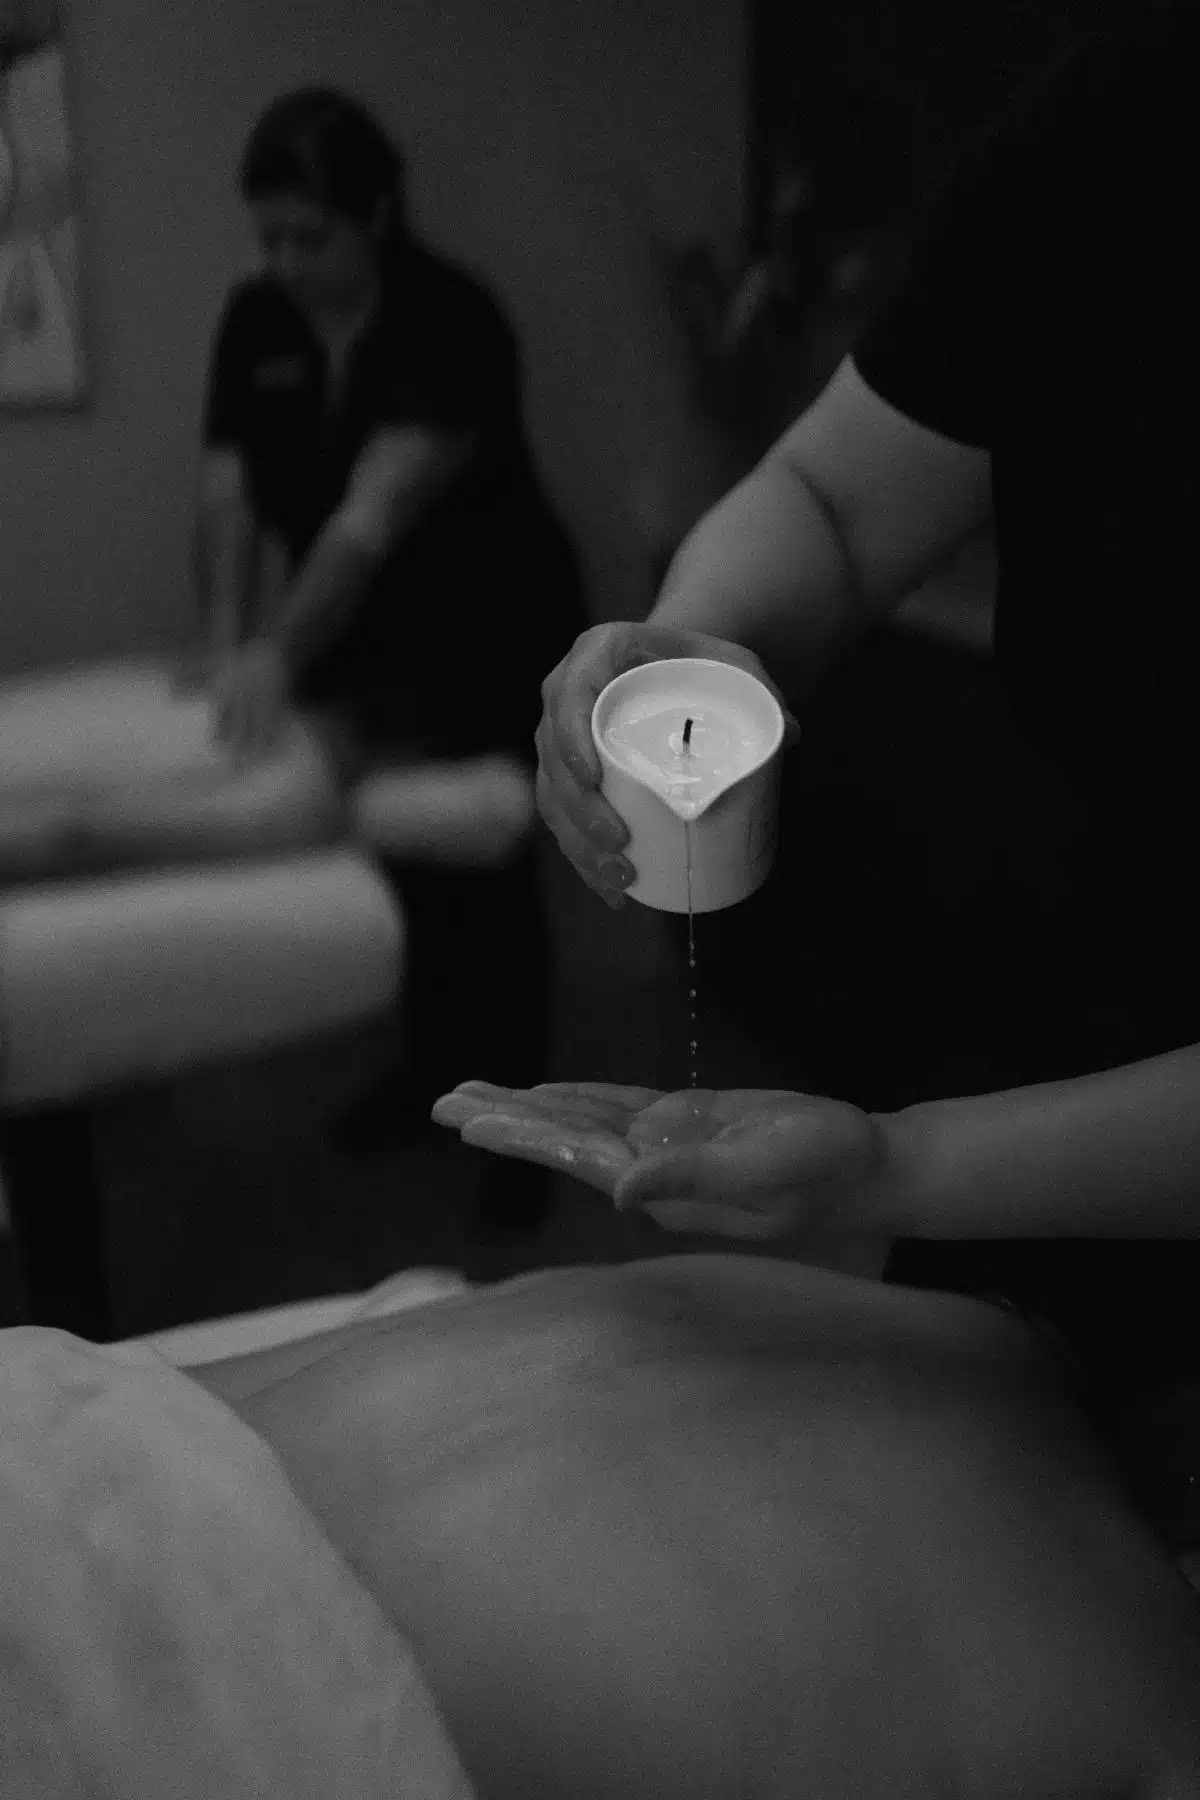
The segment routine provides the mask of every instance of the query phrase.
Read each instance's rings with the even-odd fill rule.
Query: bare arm
[[[321,651],[353,611],[391,548],[428,510],[467,466],[475,448],[471,436],[417,429],[381,430],[366,446],[350,478],[344,502],[328,522],[262,633],[293,671],[301,669]]]
[[[832,660],[874,621],[890,612],[966,537],[986,524],[991,510],[990,457],[915,424],[873,393],[846,360],[817,400],[753,471],[690,534],[673,563],[649,620],[739,642],[755,652],[789,692],[807,692]]]
[[[202,460],[195,537],[195,578],[209,647],[218,658],[232,654],[243,636],[253,577],[257,534],[241,459],[236,450],[221,448],[206,451]]]
[[[1200,1046],[1190,1046],[1162,1056],[1081,1078],[914,1106],[882,1119],[890,1153],[882,1194],[874,1196],[882,1229],[926,1239],[1052,1236],[1179,1238],[1200,1237]]]

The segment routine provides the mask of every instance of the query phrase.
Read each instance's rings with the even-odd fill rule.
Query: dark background
[[[919,197],[944,170],[962,140],[1042,62],[1063,52],[1079,37],[1147,10],[1154,0],[977,0],[968,6],[952,0],[897,0],[884,7],[862,0],[821,7],[791,4],[788,0],[749,0],[747,18],[748,77],[750,90],[750,204],[753,218],[761,218],[773,145],[793,116],[810,122],[814,143],[827,150],[830,179],[847,191],[864,185],[905,205]]]

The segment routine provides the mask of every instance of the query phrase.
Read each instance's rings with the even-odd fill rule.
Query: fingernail
[[[631,885],[636,878],[635,872],[629,863],[618,857],[602,857],[599,862],[598,871],[601,879],[606,886],[623,893],[624,889]]]

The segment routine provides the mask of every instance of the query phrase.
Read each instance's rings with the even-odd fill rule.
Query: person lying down
[[[476,1794],[480,1800],[796,1800],[1188,1800],[1200,1794],[1200,1602],[1127,1496],[1090,1426],[1069,1373],[1020,1322],[986,1305],[745,1254],[697,1254],[541,1272],[183,1375],[147,1352],[91,1346],[49,1330],[0,1333],[0,1792],[9,1797],[210,1800],[217,1792],[292,1800]]]
[[[351,755],[335,722],[317,710],[286,712],[270,745],[251,755],[237,757],[216,741],[209,706],[196,674],[164,665],[88,669],[0,688],[0,882],[44,882],[131,867],[161,867],[285,854],[345,841],[362,841],[400,861],[455,867],[488,867],[504,862],[528,833],[534,815],[531,778],[513,757],[499,752],[455,761],[416,755],[373,770]]]

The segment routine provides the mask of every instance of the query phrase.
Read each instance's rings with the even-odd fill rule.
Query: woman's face
[[[378,230],[298,196],[280,195],[258,199],[250,207],[269,271],[301,305],[314,309],[352,306],[370,291],[378,266]]]

